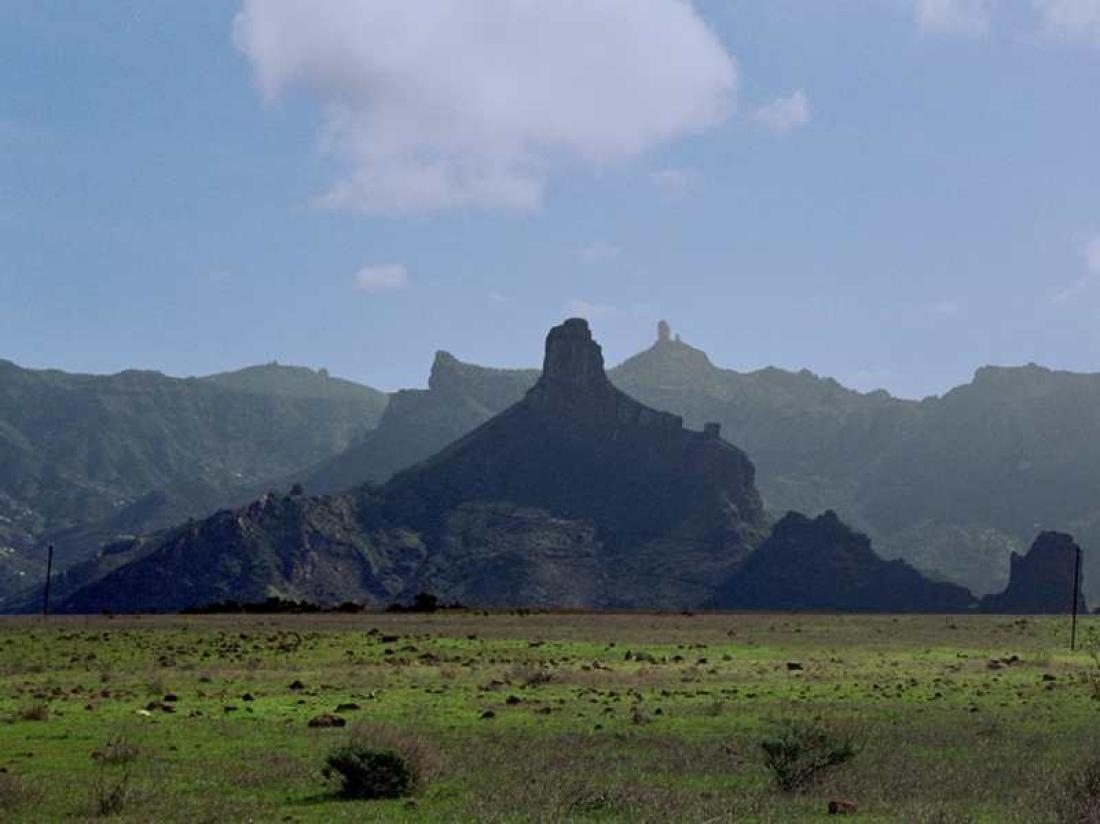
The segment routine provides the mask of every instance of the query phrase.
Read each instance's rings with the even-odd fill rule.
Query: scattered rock
[[[344,727],[347,723],[345,719],[336,715],[327,713],[312,718],[308,723],[308,727],[313,728],[329,728]]]
[[[802,664],[798,662],[787,662],[786,667],[788,671],[802,671],[804,668]]]
[[[858,810],[858,806],[856,802],[849,800],[831,800],[828,804],[828,815],[850,815],[855,814]]]

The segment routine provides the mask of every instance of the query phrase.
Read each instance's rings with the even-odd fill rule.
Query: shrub
[[[341,781],[341,795],[347,798],[366,799],[398,798],[412,795],[424,788],[438,772],[439,757],[433,746],[422,737],[383,725],[360,724],[355,728],[349,741],[328,756],[324,773],[328,776],[338,775]]]
[[[1071,776],[1065,784],[1058,802],[1057,820],[1063,824],[1100,824],[1100,759],[1093,759]]]
[[[771,773],[779,789],[785,792],[794,792],[812,782],[823,772],[841,765],[855,757],[857,750],[851,737],[837,735],[825,728],[814,724],[791,724],[773,738],[762,741],[760,745],[765,754],[765,766]]]
[[[51,715],[48,706],[43,703],[36,703],[20,709],[17,714],[18,719],[24,721],[47,721]]]
[[[97,779],[93,786],[93,806],[96,814],[101,817],[120,815],[129,804],[133,796],[133,789],[131,781],[131,774],[128,770],[116,779],[102,775]]]
[[[42,795],[40,788],[31,785],[22,777],[5,772],[0,772],[0,812],[13,813],[22,808],[37,803]]]
[[[140,750],[137,745],[128,739],[120,736],[109,741],[103,748],[92,753],[92,759],[104,765],[125,765],[137,760],[140,755]]]
[[[398,753],[392,750],[367,747],[350,744],[337,750],[328,756],[327,767],[340,776],[342,782],[341,793],[344,797],[358,799],[384,799],[405,797],[412,794],[414,783],[413,770],[407,761]]]

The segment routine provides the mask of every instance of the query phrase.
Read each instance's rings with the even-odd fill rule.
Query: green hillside
[[[384,393],[305,369],[270,365],[204,378],[175,379],[156,372],[130,371],[104,376],[27,369],[0,360],[0,571],[0,591],[12,589],[40,566],[41,544],[47,539],[108,521],[136,531],[168,525],[189,516],[204,514],[238,490],[282,476],[338,452],[375,424],[387,403]],[[62,566],[96,549],[85,541],[57,541]]]

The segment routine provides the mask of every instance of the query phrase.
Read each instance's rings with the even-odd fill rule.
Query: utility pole
[[[52,567],[54,548],[54,544],[49,544],[48,549],[47,570],[44,590],[43,603],[43,619],[47,616],[49,612],[50,589],[52,572]]]
[[[1075,556],[1075,567],[1073,591],[1072,621],[1071,628],[1071,651],[1075,650],[1077,618],[1079,597],[1081,562],[1082,549],[1077,546]]]

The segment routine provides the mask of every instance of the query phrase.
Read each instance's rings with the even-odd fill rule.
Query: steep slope
[[[396,476],[385,486],[324,497],[268,496],[253,505],[168,531],[141,545],[115,548],[135,558],[64,598],[63,610],[177,609],[227,598],[247,599],[276,594],[328,602],[350,598],[376,603],[424,590],[477,605],[640,606],[699,606],[713,593],[715,582],[726,578],[766,531],[763,509],[753,484],[753,467],[744,454],[711,431],[688,432],[677,417],[650,409],[615,389],[604,374],[602,355],[583,320],[571,320],[549,332],[543,374],[522,400],[434,457]]]
[[[575,318],[549,332],[542,376],[522,401],[424,463],[396,476],[387,486],[387,501],[394,518],[439,525],[448,509],[463,501],[505,501],[516,506],[541,508],[556,516],[597,525],[606,572],[604,604],[620,605],[698,604],[718,573],[729,570],[760,537],[764,524],[763,508],[754,486],[754,469],[745,454],[718,437],[716,429],[708,433],[686,431],[678,417],[650,409],[615,388],[605,374],[601,352],[584,321]],[[430,578],[437,591],[448,593],[455,583],[446,576],[451,564],[444,553],[438,574]]]
[[[1003,592],[985,597],[981,604],[983,611],[995,613],[1022,614],[1054,614],[1071,612],[1075,596],[1082,612],[1086,611],[1080,583],[1075,591],[1076,566],[1080,549],[1070,534],[1055,532],[1043,532],[1037,537],[1026,555],[1012,554],[1009,584]]]
[[[895,398],[883,391],[859,393],[805,370],[796,373],[774,368],[745,373],[714,367],[705,353],[679,340],[661,335],[653,346],[629,359],[609,373],[617,386],[648,404],[683,416],[689,426],[699,426],[708,421],[720,422],[728,437],[750,455],[757,466],[760,490],[771,511],[781,512],[792,509],[818,510],[832,507],[848,512],[858,508],[858,491],[861,474],[913,422],[918,404]]]
[[[433,454],[521,399],[538,378],[538,370],[491,369],[463,363],[447,352],[436,352],[427,390],[404,390],[394,393],[377,427],[339,454],[326,460],[303,475],[304,486],[312,492],[327,493],[342,491],[367,481],[384,482],[395,473]]]
[[[974,599],[968,591],[958,585],[930,581],[903,561],[885,561],[875,554],[867,537],[852,530],[840,521],[835,512],[827,511],[814,520],[793,511],[776,524],[771,535],[718,592],[710,604],[715,607],[733,609],[815,610],[895,612],[951,612],[974,608]]]
[[[210,511],[209,504],[236,489],[283,475],[339,451],[374,422],[380,411],[379,392],[305,371],[271,366],[203,379],[175,379],[153,372],[131,371],[105,377],[23,369],[5,360],[0,362],[0,566],[26,573],[39,566],[41,543],[73,531],[77,533],[122,515],[134,529],[147,529]],[[140,511],[126,512],[151,493],[174,488],[174,504],[160,508],[159,519],[141,519]],[[96,549],[98,545],[58,539],[59,561],[65,565]],[[25,574],[8,578],[9,587],[29,577]]]
[[[978,370],[972,382],[921,404],[921,415],[869,469],[859,491],[862,517],[881,535],[896,536],[911,533],[926,546],[935,545],[943,530],[963,531],[970,535],[997,535],[1001,548],[995,567],[1001,573],[980,590],[988,591],[1004,586],[1010,553],[1021,550],[1039,529],[1065,529],[1079,535],[1085,548],[1100,546],[1100,426],[1100,375],[1062,372],[1031,365],[1011,368],[987,367]],[[948,542],[931,562],[951,574],[953,557],[973,555],[964,543]],[[1100,579],[1100,553],[1086,553],[1087,581]]]

